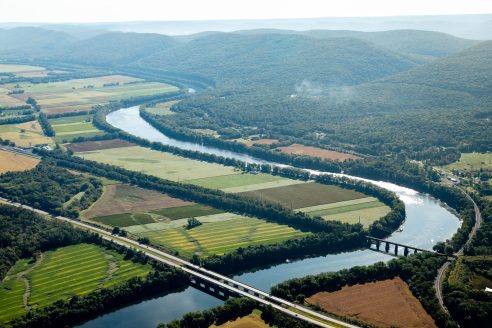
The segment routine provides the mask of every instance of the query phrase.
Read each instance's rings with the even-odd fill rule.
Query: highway
[[[351,324],[342,321],[317,312],[274,296],[248,285],[232,279],[228,277],[193,264],[192,263],[151,246],[142,245],[130,238],[112,235],[111,232],[82,222],[59,216],[55,217],[46,212],[21,204],[13,202],[0,197],[0,203],[11,205],[31,210],[39,214],[67,222],[77,227],[100,235],[104,239],[129,248],[133,248],[143,252],[149,257],[173,267],[177,267],[195,277],[227,290],[235,294],[252,299],[262,304],[271,306],[276,309],[288,315],[320,327],[341,327],[358,328],[358,326]]]

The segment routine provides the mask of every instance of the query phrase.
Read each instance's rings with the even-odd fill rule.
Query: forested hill
[[[419,61],[429,61],[439,57],[443,57],[460,51],[479,43],[480,41],[459,38],[448,34],[437,32],[417,30],[396,30],[376,32],[367,32],[344,30],[319,30],[301,31],[265,29],[261,30],[251,30],[239,31],[236,33],[245,34],[259,34],[263,33],[292,34],[304,35],[320,39],[346,37],[359,39],[368,41],[392,51],[396,51],[403,54],[406,54]]]
[[[478,97],[485,97],[492,100],[492,41],[484,41],[472,47],[452,55],[415,68],[406,72],[384,79],[384,82],[395,83],[416,84],[469,93]]]
[[[354,38],[318,39],[305,36],[278,34],[244,35],[225,33],[220,33],[193,40],[175,48],[150,56],[139,61],[138,65],[166,70],[174,70],[200,74],[215,79],[219,87],[234,87],[247,84],[264,88],[266,86],[286,87],[293,90],[296,83],[308,80],[327,85],[353,85],[369,81],[407,70],[416,66],[416,62],[404,56],[384,49],[368,42]]]

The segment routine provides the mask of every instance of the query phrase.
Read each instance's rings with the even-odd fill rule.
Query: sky
[[[39,22],[62,23],[136,21],[155,21],[244,19],[310,18],[319,17],[359,17],[382,16],[431,15],[475,14],[492,14],[492,0],[184,0],[34,0],[0,0],[0,22]]]

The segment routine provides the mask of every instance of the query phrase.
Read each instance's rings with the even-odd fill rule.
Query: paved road
[[[166,264],[174,267],[178,267],[191,275],[200,279],[221,287],[241,296],[250,298],[260,303],[271,306],[276,309],[288,315],[310,323],[320,327],[339,327],[358,328],[358,326],[346,323],[342,321],[317,312],[274,296],[250,286],[217,273],[200,267],[173,255],[169,254],[151,246],[145,246],[132,239],[113,235],[109,231],[78,221],[59,216],[56,219],[70,223],[82,229],[97,233],[104,239],[129,248],[137,249],[145,253],[149,257]],[[0,197],[0,203],[3,203],[28,209],[42,215],[52,216],[46,212],[24,205],[18,203],[14,203]]]
[[[474,207],[475,215],[475,224],[470,233],[467,242],[454,254],[457,256],[462,256],[465,248],[470,242],[476,234],[481,226],[482,222],[482,218],[481,213],[479,208],[471,196],[463,189],[457,186],[454,186],[458,189],[465,194],[467,198],[471,201]],[[445,273],[452,261],[448,261],[443,264],[443,266],[438,270],[438,274],[434,283],[434,287],[436,292],[436,296],[442,309],[449,314],[448,310],[444,303],[442,292],[442,284],[444,279]]]

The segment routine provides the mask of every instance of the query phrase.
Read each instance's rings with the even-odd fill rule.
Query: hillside
[[[218,33],[196,39],[169,50],[150,56],[135,63],[142,67],[152,67],[156,69],[197,73],[213,79],[221,86],[242,85],[273,86],[295,90],[295,85],[307,81],[324,85],[354,85],[391,75],[415,67],[415,62],[399,54],[383,49],[363,40],[349,38],[327,39],[321,40],[299,35],[267,34],[254,35],[245,35]]]
[[[61,61],[66,61],[79,64],[79,63],[97,65],[115,66],[131,62],[157,52],[164,51],[177,45],[179,43],[173,38],[168,36],[157,34],[131,33],[113,32],[101,34],[91,38],[77,42],[66,49],[61,53],[54,57]]]
[[[320,39],[346,37],[355,38],[371,42],[377,45],[393,51],[408,55],[417,60],[426,61],[431,60],[437,57],[443,57],[455,53],[479,43],[479,41],[464,39],[438,32],[415,30],[396,30],[376,32],[368,32],[344,30],[317,30],[303,31],[281,30],[251,30],[236,32],[242,34],[256,34],[275,33],[304,35]]]

